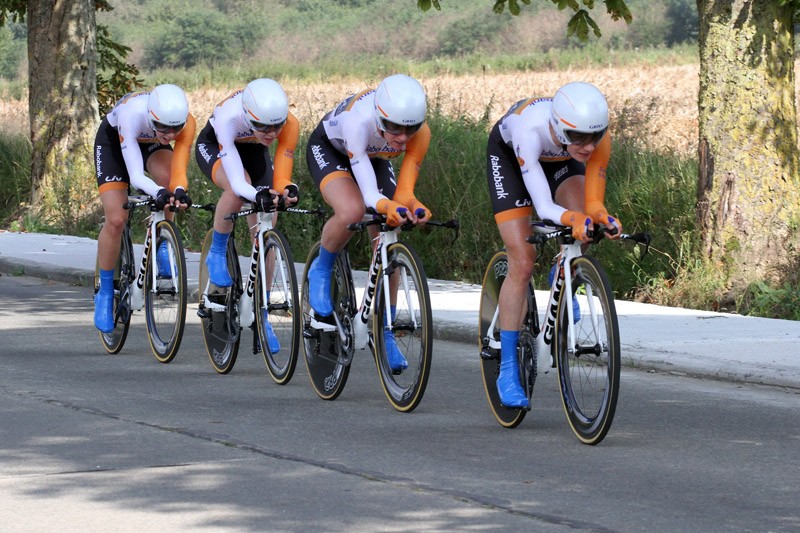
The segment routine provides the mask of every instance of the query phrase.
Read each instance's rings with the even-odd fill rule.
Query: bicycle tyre
[[[280,231],[270,230],[260,237],[263,241],[259,243],[259,248],[263,253],[271,273],[271,280],[268,287],[269,301],[263,302],[261,286],[263,282],[261,272],[256,277],[256,283],[254,291],[254,301],[255,317],[262,354],[271,377],[278,384],[287,384],[293,376],[297,362],[300,338],[300,302],[298,296],[296,273],[290,247],[285,237]],[[266,324],[270,325],[275,336],[281,345],[277,353],[272,353],[269,345],[266,328]]]
[[[145,282],[145,309],[148,337],[153,354],[160,363],[170,363],[176,356],[180,346],[185,326],[187,301],[187,279],[185,255],[180,234],[174,221],[163,220],[156,224],[156,236],[150,249]],[[159,270],[156,259],[158,250],[162,242],[166,242],[173,276],[167,277],[157,277],[153,286],[153,269]]]
[[[583,444],[596,445],[602,441],[610,428],[614,416],[619,393],[620,367],[620,345],[617,315],[609,281],[598,261],[594,257],[581,256],[572,260],[573,294],[577,296],[581,317],[574,326],[576,346],[574,350],[568,350],[568,318],[567,305],[572,306],[571,295],[561,294],[558,306],[555,337],[558,373],[563,406],[570,426],[577,437]],[[599,324],[599,329],[595,331],[593,324]]]
[[[132,312],[130,302],[130,287],[134,281],[135,267],[130,227],[126,225],[123,230],[121,239],[120,252],[115,268],[113,309],[114,323],[114,328],[110,333],[99,332],[100,339],[105,350],[110,354],[116,354],[120,352],[124,345],[128,334]],[[99,264],[96,259],[94,282],[95,295],[99,289]]]
[[[500,348],[490,348],[489,343],[490,334],[489,330],[499,302],[500,289],[508,273],[508,257],[506,251],[498,251],[489,262],[483,277],[479,313],[479,334],[478,343],[480,352],[481,374],[487,400],[493,415],[500,425],[509,429],[517,427],[524,419],[529,409],[516,409],[502,406],[496,384],[500,367]],[[527,304],[528,309],[518,345],[521,381],[531,401],[536,374],[536,345],[535,338],[539,331],[539,320],[532,281],[528,286]],[[490,333],[493,339],[499,346],[499,324],[496,330]]]
[[[352,359],[354,337],[351,320],[355,307],[355,301],[353,283],[349,260],[346,249],[339,254],[334,264],[332,284],[332,295],[334,310],[345,327],[347,340],[343,343],[337,332],[327,332],[312,328],[310,324],[310,315],[311,309],[308,298],[308,271],[312,262],[318,256],[320,244],[318,242],[310,252],[304,269],[302,299],[304,360],[313,389],[321,399],[331,401],[336,399],[343,391],[348,378]]]
[[[209,282],[208,269],[206,265],[206,258],[210,249],[214,230],[209,230],[204,240],[199,267],[199,293],[200,303],[198,314],[201,320],[204,342],[209,359],[215,371],[220,374],[227,374],[233,369],[238,353],[241,332],[238,305],[242,293],[241,282],[242,284],[241,271],[236,250],[233,241],[233,233],[228,240],[227,261],[229,272],[234,282],[232,286],[227,288],[216,288],[213,294],[209,294],[209,298],[215,303],[221,306],[221,310],[213,310],[203,306],[203,294]]]
[[[417,253],[406,244],[398,242],[388,245],[387,254],[390,275],[398,274],[398,281],[396,313],[392,328],[398,349],[405,355],[409,367],[396,373],[389,367],[384,338],[385,325],[388,321],[385,315],[385,291],[382,281],[384,274],[383,267],[379,267],[373,306],[373,340],[375,362],[384,392],[391,405],[399,412],[411,412],[418,406],[424,395],[429,379],[432,361],[432,313],[427,278],[421,261]]]

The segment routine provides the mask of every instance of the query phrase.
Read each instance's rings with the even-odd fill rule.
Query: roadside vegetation
[[[629,27],[598,17],[604,37],[585,45],[565,37],[565,15],[547,2],[535,2],[518,17],[491,15],[484,0],[458,0],[458,10],[444,3],[443,11],[425,13],[384,0],[182,0],[115,2],[115,10],[97,15],[115,39],[133,49],[128,59],[140,67],[145,87],[164,82],[177,83],[189,91],[227,90],[262,76],[303,84],[337,81],[366,86],[393,72],[406,72],[417,77],[462,76],[485,80],[502,73],[524,73],[535,78],[538,73],[621,67],[640,69],[669,65],[696,64],[696,4],[689,0],[628,0],[636,21]],[[697,159],[693,150],[681,150],[654,144],[652,122],[639,107],[625,105],[613,110],[612,129],[614,144],[606,204],[624,222],[626,232],[650,231],[654,237],[650,253],[642,258],[634,247],[609,243],[596,247],[619,297],[669,305],[721,310],[718,292],[699,267],[695,228]],[[457,218],[462,222],[459,238],[453,243],[450,232],[418,230],[407,235],[420,251],[429,277],[480,283],[483,267],[500,243],[486,191],[485,148],[487,133],[496,114],[491,105],[506,105],[523,96],[514,85],[491,97],[499,102],[469,103],[472,113],[461,113],[442,105],[443,95],[430,95],[433,141],[417,191],[439,219]],[[76,234],[97,238],[102,212],[95,197],[74,197],[94,177],[65,174],[61,197],[70,207],[54,220],[37,220],[20,214],[29,197],[30,144],[26,136],[24,25],[12,24],[0,29],[0,118],[6,119],[0,137],[0,219],[5,229]],[[800,319],[797,284],[781,287],[757,286],[736,305],[736,310],[756,315]],[[288,235],[296,260],[302,262],[322,227],[317,219],[282,214],[279,227]],[[304,121],[293,173],[302,190],[302,205],[309,208],[324,205],[311,182],[304,161],[305,143],[318,118]],[[197,251],[210,224],[207,215],[192,212],[178,216],[186,247]],[[217,202],[218,190],[190,163],[190,190],[195,203]],[[357,268],[365,265],[370,245],[363,237],[351,243]],[[239,230],[240,249],[249,249],[243,225]],[[536,278],[540,282],[549,265],[543,264]]]

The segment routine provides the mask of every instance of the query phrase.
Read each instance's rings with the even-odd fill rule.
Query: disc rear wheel
[[[335,327],[333,317],[314,318],[322,328],[315,326],[312,320],[312,311],[308,298],[308,271],[312,262],[319,254],[319,243],[311,251],[304,270],[302,300],[304,360],[312,386],[319,397],[325,400],[334,400],[341,394],[347,381],[354,349],[351,313],[355,306],[352,278],[346,250],[341,251],[334,264],[331,286],[334,311],[338,316],[344,330],[342,339]]]
[[[134,279],[134,258],[129,228],[126,225],[122,236],[119,256],[115,267],[114,280],[114,293],[113,306],[114,328],[110,333],[98,332],[104,348],[109,354],[117,354],[123,347],[127,337],[132,312],[130,302],[130,287]],[[99,265],[96,261],[94,281],[95,295],[99,289]]]
[[[238,304],[242,292],[241,285],[241,273],[237,254],[232,241],[233,235],[229,239],[227,254],[228,271],[234,282],[231,287],[223,288],[210,284],[206,259],[211,246],[213,230],[209,230],[204,242],[200,260],[199,277],[200,300],[198,311],[201,322],[204,341],[209,358],[215,371],[221,374],[227,374],[232,370],[237,357],[241,335]]]
[[[508,274],[508,259],[506,251],[498,251],[489,263],[483,276],[479,315],[479,345],[482,376],[486,397],[493,415],[500,425],[507,428],[515,428],[521,423],[529,409],[520,409],[508,408],[502,405],[496,385],[500,367],[500,326],[496,316],[501,287]],[[533,287],[530,283],[528,289],[526,317],[518,346],[522,385],[531,400],[536,373],[535,337],[539,331],[538,318]],[[490,331],[493,321],[495,326]]]

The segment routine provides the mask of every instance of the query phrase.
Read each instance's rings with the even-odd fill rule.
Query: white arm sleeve
[[[354,177],[358,185],[364,200],[366,206],[377,210],[377,204],[381,199],[388,198],[378,190],[376,175],[366,151],[367,141],[367,129],[359,127],[350,128],[346,126],[343,129],[345,146],[350,155],[350,162]]]
[[[246,180],[245,173],[242,161],[238,151],[235,146],[233,137],[224,133],[217,132],[219,141],[222,148],[220,156],[221,163],[233,192],[238,196],[253,202],[258,191]]]
[[[123,157],[130,179],[130,183],[133,188],[138,189],[155,198],[160,188],[156,183],[145,175],[143,159],[137,141],[138,129],[130,126],[130,120],[126,121],[125,113],[121,113],[118,129],[121,140],[121,146]]]
[[[524,183],[533,202],[536,213],[542,220],[547,219],[560,224],[561,214],[567,210],[553,201],[549,185],[539,160],[541,153],[540,143],[535,135],[523,136],[523,142],[513,141],[515,152],[519,154],[518,159],[522,160],[521,170]]]

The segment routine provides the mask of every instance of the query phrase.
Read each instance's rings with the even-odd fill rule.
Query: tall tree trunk
[[[93,140],[98,122],[96,82],[96,29],[94,0],[27,0],[29,79],[29,103],[31,138],[33,148],[31,176],[32,183],[31,206],[46,216],[61,215],[60,219],[77,213],[83,202],[89,185],[93,182],[92,154]]]
[[[730,303],[753,281],[767,278],[774,281],[783,277],[796,252],[787,243],[800,222],[800,184],[798,178],[794,64],[793,59],[794,44],[791,6],[781,6],[774,0],[697,0],[700,22],[699,149],[700,170],[697,214],[701,230],[704,255],[716,269],[727,292],[725,299]]]

